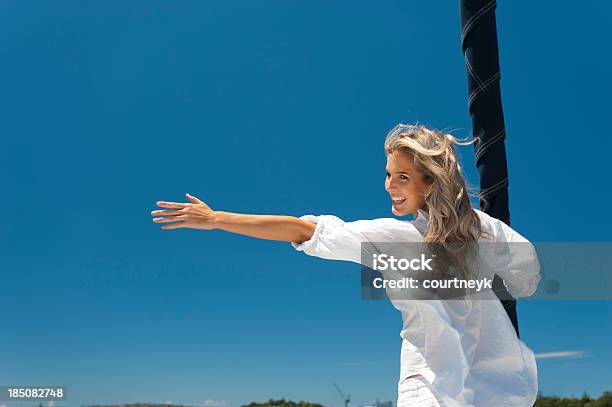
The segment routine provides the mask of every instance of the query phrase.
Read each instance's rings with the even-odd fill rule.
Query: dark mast
[[[508,176],[505,146],[504,141],[506,137],[500,87],[500,74],[497,32],[495,11],[496,7],[496,0],[460,0],[461,16],[461,44],[467,71],[468,93],[468,109],[472,119],[473,136],[479,138],[479,142],[474,143],[476,163],[480,176],[480,209],[510,225],[510,218],[508,202]],[[508,293],[499,277],[495,276],[492,287],[509,315],[518,337],[519,333],[515,299]]]

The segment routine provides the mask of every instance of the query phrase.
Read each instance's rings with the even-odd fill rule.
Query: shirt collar
[[[423,220],[428,221],[429,219],[429,215],[426,211],[422,209],[418,209],[417,212],[417,218],[416,216],[415,220]]]

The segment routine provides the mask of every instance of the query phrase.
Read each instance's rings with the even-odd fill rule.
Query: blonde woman
[[[387,134],[384,147],[387,158],[385,187],[392,203],[391,212],[398,217],[414,214],[414,221],[386,218],[348,222],[332,215],[306,215],[301,217],[241,214],[214,210],[194,196],[187,194],[188,203],[157,202],[158,206],[166,209],[152,211],[153,222],[164,223],[162,229],[188,228],[206,230],[217,229],[264,239],[290,242],[295,249],[325,259],[362,262],[362,242],[504,242],[527,245],[520,255],[514,246],[496,251],[494,271],[502,277],[509,292],[515,297],[528,296],[534,292],[540,279],[540,268],[535,250],[527,240],[504,223],[472,207],[454,145],[466,144],[449,134],[420,125],[398,124]],[[532,407],[537,394],[537,371],[534,355],[517,336],[501,304],[490,291],[485,299],[444,300],[390,300],[401,313],[403,321],[400,371],[397,407],[418,406],[467,406],[482,407],[503,406]]]

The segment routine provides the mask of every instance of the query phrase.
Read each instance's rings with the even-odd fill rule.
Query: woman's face
[[[416,219],[417,214],[417,210],[424,207],[424,195],[429,185],[424,181],[422,176],[416,169],[409,155],[400,151],[395,151],[387,156],[386,175],[385,188],[390,195],[392,200],[392,213],[397,216],[405,216],[412,213]]]

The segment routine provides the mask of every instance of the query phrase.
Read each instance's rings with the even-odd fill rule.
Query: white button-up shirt
[[[427,379],[447,407],[459,406],[490,407],[516,406],[525,407],[533,405],[537,396],[537,368],[534,354],[517,336],[507,314],[491,290],[483,294],[489,298],[458,300],[397,300],[390,297],[392,304],[401,312],[403,321],[400,376],[398,384],[409,376],[419,374]],[[428,223],[427,213],[419,209],[417,218],[413,221],[405,221],[394,218],[384,218],[346,222],[334,215],[303,215],[301,219],[317,224],[312,238],[300,244],[291,243],[295,249],[320,258],[363,263],[361,242],[421,242]],[[506,245],[505,252],[497,253],[498,264],[493,268],[503,280],[507,289],[515,298],[528,296],[534,293],[540,280],[540,266],[535,249],[525,238],[501,221],[476,209],[484,229],[492,235],[481,237],[480,241],[509,242],[522,242],[520,253],[510,245]]]

